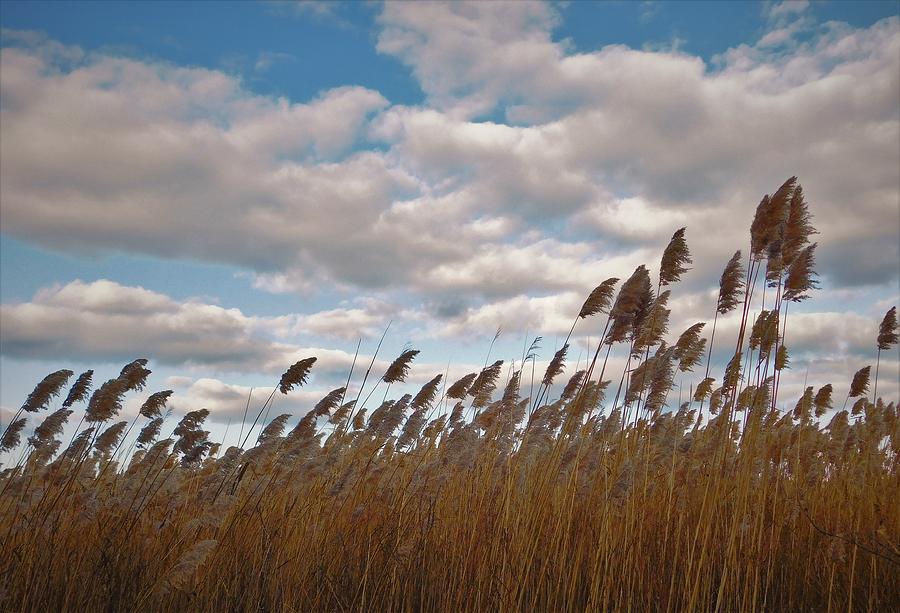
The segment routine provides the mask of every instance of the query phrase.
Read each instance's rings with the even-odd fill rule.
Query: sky
[[[537,372],[560,346],[589,290],[608,277],[627,278],[638,264],[647,264],[655,278],[661,252],[674,231],[684,226],[694,265],[672,292],[670,336],[713,316],[719,275],[734,250],[747,250],[749,222],[761,197],[798,175],[814,218],[821,289],[790,312],[787,343],[793,362],[780,396],[792,406],[804,384],[833,383],[839,399],[855,370],[874,361],[877,325],[900,294],[900,28],[897,2],[524,2],[430,3],[334,2],[4,2],[0,4],[0,405],[4,424],[36,383],[51,370],[95,368],[98,384],[136,357],[150,358],[150,390],[175,389],[170,405],[176,413],[206,406],[218,431],[241,419],[252,387],[257,401],[294,360],[313,355],[320,358],[304,390],[279,398],[276,409],[302,414],[325,392],[344,383],[358,347],[357,376],[390,324],[373,373],[409,346],[421,350],[409,381],[415,386],[442,372],[452,380],[495,359],[521,362],[524,348],[541,336]],[[567,373],[583,365],[604,321],[585,320],[575,329]],[[894,349],[882,356],[879,390],[892,399],[900,396],[900,361]],[[716,338],[735,338],[737,318],[720,319]],[[684,376],[676,393],[686,397],[697,376]],[[729,357],[724,343],[713,350],[714,365]],[[621,369],[625,358],[614,351],[611,366]],[[130,416],[143,398],[134,397],[125,408]]]

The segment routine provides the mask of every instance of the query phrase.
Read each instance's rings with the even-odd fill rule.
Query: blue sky
[[[270,385],[287,364],[308,352],[321,354],[322,368],[308,391],[284,405],[297,412],[344,377],[359,337],[368,356],[388,321],[394,321],[381,358],[390,359],[408,343],[423,351],[413,379],[425,380],[454,361],[452,376],[481,366],[496,328],[504,329],[491,357],[520,360],[523,345],[542,335],[542,360],[552,356],[589,289],[608,276],[626,277],[641,262],[654,268],[671,232],[686,225],[695,267],[673,293],[673,334],[689,323],[710,319],[720,269],[735,249],[746,248],[747,229],[758,199],[795,173],[806,190],[820,235],[819,265],[824,291],[797,310],[795,387],[809,376],[839,385],[870,358],[871,335],[880,317],[898,298],[900,213],[898,86],[900,37],[897,2],[620,2],[431,4],[282,2],[5,2],[0,5],[3,43],[0,280],[0,407],[15,408],[39,378],[54,368],[96,368],[100,379],[134,356],[153,359],[153,389],[173,387],[176,411],[209,406],[221,423],[233,419],[249,387]],[[569,357],[583,356],[600,323],[580,326]],[[888,394],[898,392],[896,356],[887,356]]]

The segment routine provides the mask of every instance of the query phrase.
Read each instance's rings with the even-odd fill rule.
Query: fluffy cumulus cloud
[[[313,355],[319,358],[317,372],[347,373],[354,356],[345,352],[287,343],[272,337],[324,335],[323,325],[315,323],[341,316],[338,309],[323,314],[258,317],[248,316],[239,310],[197,301],[178,302],[168,296],[139,287],[125,286],[105,279],[90,283],[78,281],[41,290],[28,302],[5,304],[0,307],[0,336],[4,355],[17,358],[59,358],[121,362],[134,359],[136,351],[166,365],[195,366],[222,371],[244,371],[276,374],[298,359]],[[350,323],[357,313],[351,309],[343,321]]]
[[[553,36],[566,8],[539,2],[403,3],[384,3],[377,21],[377,50],[406,64],[426,94],[421,106],[393,105],[377,91],[348,84],[301,103],[254,94],[226,73],[81,50],[27,32],[7,33],[1,68],[3,133],[0,148],[2,231],[53,249],[82,253],[118,251],[238,265],[261,290],[314,292],[334,288],[373,297],[304,315],[265,319],[201,302],[178,303],[163,295],[110,282],[75,283],[42,291],[27,303],[3,305],[3,352],[22,357],[72,353],[108,358],[132,357],[135,345],[169,363],[277,369],[304,348],[285,339],[304,334],[345,339],[376,335],[390,318],[401,316],[416,322],[421,333],[447,338],[496,328],[564,335],[587,292],[607,276],[626,277],[642,262],[654,269],[672,231],[686,225],[694,266],[672,297],[679,325],[710,319],[720,269],[736,248],[745,249],[755,204],[793,174],[800,176],[817,228],[819,270],[830,291],[895,300],[900,272],[897,231],[900,220],[900,21],[894,16],[866,28],[816,21],[805,2],[764,5],[767,28],[755,43],[736,46],[709,61],[677,50],[640,50],[618,45],[579,50]],[[790,332],[799,353],[823,350],[831,360],[853,361],[867,352],[878,312],[849,310],[833,302],[793,314]],[[334,369],[346,367],[352,355],[331,355]]]

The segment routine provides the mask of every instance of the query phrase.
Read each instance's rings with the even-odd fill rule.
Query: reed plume
[[[674,233],[663,254],[660,266],[660,286],[666,286],[674,283],[680,280],[682,274],[690,270],[685,265],[692,263],[689,249],[684,237],[686,228],[682,227]]]
[[[314,407],[313,412],[316,417],[329,415],[334,408],[339,404],[344,396],[346,391],[346,387],[341,387],[331,391],[318,402]]]
[[[62,369],[46,376],[42,381],[38,383],[34,389],[29,395],[21,408],[21,411],[30,412],[36,412],[46,409],[51,400],[58,395],[66,384],[68,380],[73,374],[72,370]]]
[[[717,302],[717,313],[724,315],[728,313],[741,303],[741,294],[744,288],[744,280],[745,272],[741,263],[741,251],[737,250],[727,264],[721,276],[719,286],[719,292]]]
[[[39,426],[36,427],[32,437],[29,437],[28,441],[36,450],[52,442],[56,436],[60,435],[66,422],[73,411],[66,408],[61,408],[48,415]]]
[[[62,405],[62,408],[68,408],[86,399],[92,384],[93,370],[87,370],[78,377],[70,389]]]
[[[605,312],[608,310],[613,296],[615,284],[620,280],[617,278],[609,278],[604,281],[593,290],[583,304],[577,318],[584,319],[593,315]]]
[[[150,419],[156,418],[162,415],[162,411],[165,407],[168,400],[174,392],[171,390],[163,390],[165,391],[156,392],[150,395],[143,403],[139,410],[139,414]]]
[[[430,409],[433,402],[437,394],[438,389],[444,375],[438,374],[433,378],[422,386],[418,392],[414,397],[410,405],[414,410],[425,409]]]
[[[451,399],[460,400],[465,398],[470,388],[478,376],[478,373],[469,373],[458,380],[449,387],[446,392],[446,396]]]
[[[407,377],[412,360],[421,352],[418,350],[406,350],[390,364],[382,378],[384,382],[389,383],[403,382]]]
[[[7,427],[0,441],[0,452],[10,451],[19,445],[20,441],[20,434],[27,422],[27,418],[23,417],[11,422]]]
[[[852,398],[864,395],[868,391],[871,366],[865,366],[857,371],[854,375],[852,380],[848,397]]]
[[[316,357],[310,357],[298,361],[288,368],[288,370],[281,377],[278,388],[282,394],[286,394],[297,386],[301,386],[305,384],[311,370],[317,359]]]

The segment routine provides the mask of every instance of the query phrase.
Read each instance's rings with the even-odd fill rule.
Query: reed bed
[[[418,351],[404,351],[379,378],[370,365],[363,380],[332,391],[287,431],[293,416],[281,414],[267,423],[255,441],[221,450],[202,428],[209,413],[201,408],[177,420],[164,412],[170,390],[148,394],[135,421],[115,421],[125,396],[142,392],[148,380],[147,360],[136,360],[91,393],[91,371],[78,377],[58,409],[53,406],[75,373],[57,370],[38,384],[19,414],[47,414],[24,442],[24,418],[18,415],[3,433],[2,447],[19,450],[20,461],[0,477],[0,610],[9,611],[890,611],[900,609],[900,422],[896,405],[874,396],[883,352],[897,351],[896,308],[888,311],[871,346],[876,368],[860,365],[847,398],[832,399],[832,385],[808,387],[800,398],[779,399],[780,374],[790,366],[788,308],[815,290],[813,228],[800,185],[792,178],[757,207],[747,259],[737,253],[725,264],[712,325],[699,321],[668,343],[669,295],[692,262],[683,228],[673,235],[654,278],[644,265],[623,281],[607,279],[589,294],[571,329],[588,317],[606,317],[605,331],[587,368],[563,377],[568,344],[554,355],[532,399],[520,383],[522,367],[496,362],[455,382],[436,376],[415,393],[366,406],[374,391],[404,382]],[[312,356],[289,367],[253,422],[258,423],[276,393],[288,394],[306,382],[316,363]],[[676,407],[670,394],[676,371],[696,374],[691,399]],[[710,351],[716,340],[735,352],[718,380],[710,376]],[[742,322],[737,339],[715,339],[716,321],[738,309]],[[83,429],[65,445],[58,438],[66,422],[83,402]],[[622,372],[606,372],[612,347],[627,350],[628,364]],[[121,448],[133,426],[140,425],[135,450]]]

